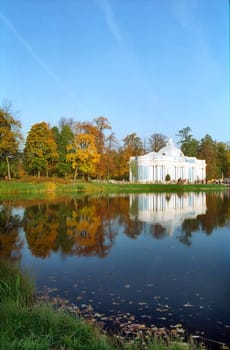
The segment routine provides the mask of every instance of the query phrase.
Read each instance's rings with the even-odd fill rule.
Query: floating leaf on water
[[[186,302],[188,303],[184,304],[184,307],[192,307],[193,306],[190,302]]]

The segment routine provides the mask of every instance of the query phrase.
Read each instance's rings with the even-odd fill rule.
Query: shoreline
[[[148,325],[143,322],[138,322],[135,318],[135,316],[129,313],[110,316],[107,316],[103,313],[99,313],[94,311],[92,306],[84,304],[81,309],[76,305],[68,300],[59,296],[54,297],[50,297],[49,292],[44,294],[43,293],[38,296],[38,302],[51,304],[55,309],[70,313],[74,317],[81,318],[91,325],[97,328],[104,334],[110,337],[114,337],[121,342],[127,342],[131,344],[134,340],[139,341],[141,346],[145,345],[146,341],[155,338],[163,340],[167,344],[170,342],[179,342],[186,345],[191,344],[196,348],[204,350],[208,349],[211,350],[229,350],[230,348],[228,344],[214,339],[208,338],[200,332],[200,334],[193,334],[186,329],[180,324],[170,325],[170,327],[159,327],[154,324]]]

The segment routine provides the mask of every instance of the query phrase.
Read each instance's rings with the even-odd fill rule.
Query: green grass
[[[19,271],[18,267],[16,265],[12,265],[0,259],[0,301],[1,305],[13,302],[18,307],[26,307],[32,305],[34,301],[35,297],[35,290],[33,282],[31,278],[27,275],[22,275]]]
[[[89,193],[117,193],[164,192],[176,192],[207,191],[217,191],[226,189],[226,185],[206,184],[135,184],[126,182],[122,183],[94,182],[78,182],[74,183],[72,182],[66,183],[60,182],[50,178],[49,180],[44,180],[38,181],[38,179],[34,179],[34,181],[25,182],[17,181],[6,182],[4,181],[0,181],[0,196],[24,194],[26,196],[31,195],[39,197],[59,195],[62,194],[86,192]]]
[[[167,345],[163,339],[144,338],[140,339],[136,338],[131,341],[124,340],[113,336],[108,336],[104,334],[97,328],[91,325],[84,320],[62,310],[56,310],[49,305],[36,303],[34,298],[35,294],[33,283],[29,277],[22,274],[17,267],[10,265],[4,261],[0,261],[0,349],[3,350],[90,350],[137,350],[141,349],[154,350],[176,350],[195,349],[194,345],[180,342],[171,342]]]

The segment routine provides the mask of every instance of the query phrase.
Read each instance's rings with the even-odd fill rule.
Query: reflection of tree
[[[157,239],[160,239],[167,235],[166,229],[159,224],[155,224],[154,226],[153,224],[152,236]]]
[[[178,237],[180,242],[188,246],[190,246],[192,243],[192,233],[198,230],[199,228],[199,220],[198,218],[202,216],[199,216],[195,219],[186,219],[182,224],[181,229],[181,233]]]
[[[223,192],[218,193],[214,192],[216,193],[207,193],[206,198],[207,210],[206,215],[204,215],[200,217],[200,221],[201,227],[204,232],[208,234],[211,234],[214,229],[225,226],[228,221],[229,224],[230,214],[230,198],[229,193]]]
[[[57,214],[56,210],[52,210],[52,205],[44,205],[34,206],[26,209],[24,214],[25,224],[24,228],[28,244],[33,255],[38,256],[44,258],[48,256],[50,252],[54,247],[55,242],[57,234],[58,223],[57,218]]]
[[[119,200],[119,204],[118,208],[119,212],[119,221],[122,226],[124,226],[124,233],[130,238],[134,239],[138,237],[141,233],[143,228],[143,223],[138,220],[138,198],[137,196],[133,196],[132,200],[132,204],[130,208],[130,203],[129,196],[125,196],[127,197],[120,197]]]
[[[181,229],[181,235],[178,237],[181,242],[189,246],[192,244],[192,234],[197,231],[200,230],[204,231],[207,234],[211,234],[215,228],[226,226],[225,225],[230,223],[230,199],[228,194],[223,192],[220,193],[215,192],[211,193],[206,193],[206,200],[207,210],[205,215],[198,215],[196,219],[186,219],[183,223]]]
[[[20,258],[20,251],[23,244],[22,239],[21,241],[18,234],[18,230],[21,224],[21,220],[19,215],[13,215],[12,210],[13,209],[9,201],[8,203],[3,203],[0,206],[0,257],[6,258],[11,260],[15,260]]]
[[[97,255],[101,257],[106,256],[113,243],[113,239],[115,234],[113,231],[111,222],[109,218],[111,213],[107,205],[107,199],[103,198],[93,198],[85,197],[82,199],[74,202],[74,206],[71,215],[66,218],[67,235],[71,237],[73,241],[72,251],[79,255]]]

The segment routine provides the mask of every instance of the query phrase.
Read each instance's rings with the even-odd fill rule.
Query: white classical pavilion
[[[129,178],[130,181],[144,182],[163,183],[166,181],[166,175],[172,182],[178,182],[179,180],[192,183],[205,181],[206,177],[206,162],[195,157],[191,157],[185,156],[181,150],[175,146],[172,139],[170,138],[165,146],[157,152],[152,152],[136,157],[130,157],[129,166],[130,171]]]

